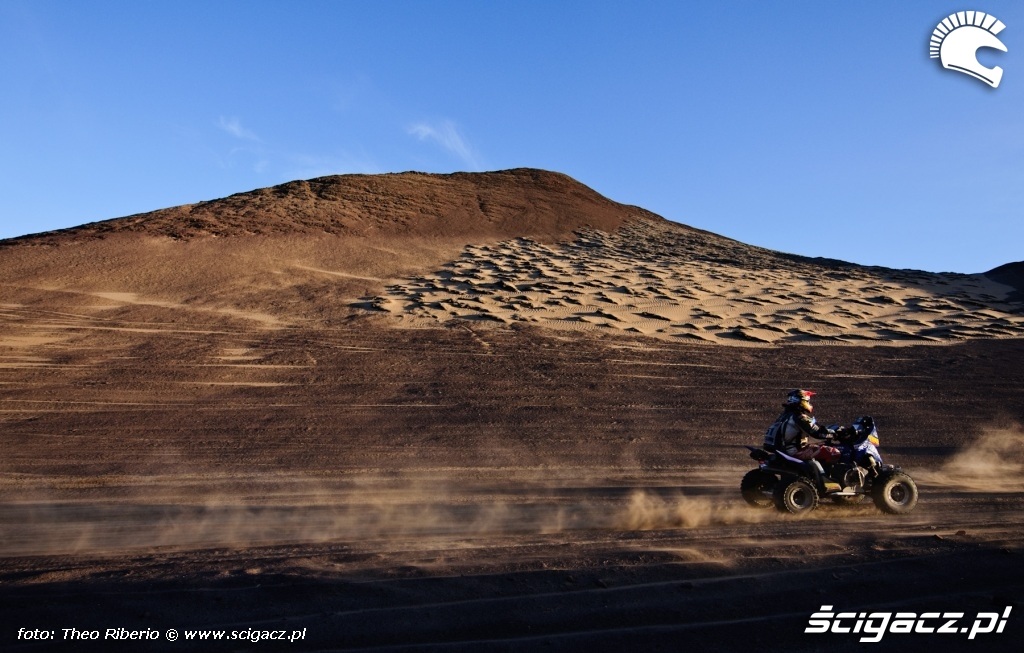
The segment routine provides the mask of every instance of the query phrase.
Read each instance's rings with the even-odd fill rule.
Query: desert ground
[[[0,243],[0,641],[4,650],[293,651],[776,650],[1017,651],[1024,594],[1024,309],[1020,263],[973,275],[873,268],[758,249],[612,202],[561,174],[520,170],[486,174],[328,177]],[[739,496],[738,481],[753,465],[743,445],[759,443],[788,389],[813,388],[819,421],[842,424],[868,413],[878,421],[882,454],[917,479],[921,502],[910,515],[884,516],[871,505],[823,505],[804,520],[747,506]],[[862,643],[863,632],[804,633],[821,606],[852,613],[962,614],[955,633],[885,633],[879,643]],[[1002,632],[967,633],[979,614],[1000,614]],[[149,641],[103,639],[110,628],[158,633]],[[224,631],[224,641],[187,639],[191,631]],[[100,640],[66,639],[68,630],[99,631]],[[252,641],[253,634],[280,632],[296,641]]]

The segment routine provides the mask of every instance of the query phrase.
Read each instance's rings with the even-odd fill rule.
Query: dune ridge
[[[299,180],[217,199],[82,225],[76,227],[0,241],[0,245],[58,245],[124,234],[132,234],[190,240],[212,237],[276,236],[302,234],[348,236],[403,236],[432,239],[453,237],[476,239],[528,237],[546,240],[565,238],[582,225],[612,231],[632,216],[649,212],[617,203],[564,174],[540,170],[522,168],[495,172],[438,174],[411,172],[374,175],[352,174]]]

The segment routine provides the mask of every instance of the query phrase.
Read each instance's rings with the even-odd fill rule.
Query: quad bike
[[[747,473],[741,481],[741,493],[747,503],[757,508],[775,506],[778,510],[798,515],[808,514],[816,508],[820,498],[827,497],[839,504],[855,504],[870,496],[877,508],[888,514],[905,514],[914,509],[918,499],[918,491],[914,480],[897,466],[884,464],[878,450],[879,438],[873,418],[866,416],[857,419],[851,427],[834,427],[835,437],[826,439],[826,444],[837,447],[840,453],[838,461],[822,464],[819,460],[803,461],[782,452],[747,446],[751,456],[760,466]]]

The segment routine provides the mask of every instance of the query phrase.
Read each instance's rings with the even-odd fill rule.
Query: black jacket
[[[822,440],[830,434],[829,430],[817,424],[815,419],[809,414],[799,410],[786,409],[767,430],[765,434],[764,447],[770,450],[777,450],[791,452],[801,449],[807,445],[809,436]]]

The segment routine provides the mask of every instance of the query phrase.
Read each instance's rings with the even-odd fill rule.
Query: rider
[[[834,447],[808,443],[808,436],[820,439],[834,436],[835,432],[818,424],[812,415],[813,407],[810,400],[816,393],[798,389],[790,392],[783,403],[784,411],[768,429],[765,434],[764,448],[773,451],[781,451],[786,454],[804,461],[815,459],[827,463],[834,462],[840,458],[840,451]]]

